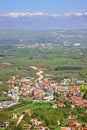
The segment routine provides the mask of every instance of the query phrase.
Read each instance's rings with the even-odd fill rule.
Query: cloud
[[[28,12],[9,12],[11,13],[0,14],[0,16],[5,16],[15,18],[20,17],[24,17],[37,16],[45,16],[58,17],[66,17],[79,16],[77,17],[82,16],[87,16],[87,12],[82,13],[78,12],[72,13],[58,14],[53,14],[41,12],[36,12],[32,13]]]
[[[1,14],[0,15],[1,16],[6,16],[15,18],[19,17],[23,17],[23,16],[27,17],[32,16],[39,16],[50,15],[48,13],[38,12],[33,13],[27,12],[23,13],[25,12],[9,12],[11,13]]]
[[[82,13],[76,12],[74,13],[65,13],[64,16],[82,16],[87,15],[87,12]]]

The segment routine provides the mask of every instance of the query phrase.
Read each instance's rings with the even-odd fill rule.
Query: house
[[[8,90],[8,96],[15,101],[18,102],[19,98],[18,93],[18,87],[15,87]]]
[[[5,108],[9,108],[10,107],[18,104],[18,102],[10,101],[2,101],[4,102],[0,102],[2,103],[2,107]]]
[[[87,100],[82,99],[81,97],[74,96],[70,97],[72,98],[72,103],[74,103],[74,105],[83,107],[87,108]]]
[[[83,127],[80,125],[76,125],[75,128],[77,130],[83,130]]]
[[[75,105],[71,104],[71,108],[74,109],[75,107]]]
[[[0,109],[4,108],[3,107],[1,101],[0,104]]]
[[[53,104],[52,108],[55,108],[53,109],[57,108],[57,104]]]
[[[72,118],[69,122],[69,126],[74,126],[78,123],[77,120],[73,119]]]
[[[65,107],[65,104],[63,102],[59,102],[57,105],[57,107]]]
[[[70,126],[70,128],[69,126],[70,130],[83,130],[83,127],[81,125],[78,125],[74,126]]]
[[[83,130],[87,130],[87,128],[83,128]]]
[[[7,82],[8,83],[12,85],[13,86],[17,84],[19,84],[19,76],[11,76]]]
[[[43,87],[49,87],[50,83],[49,81],[45,81],[44,83],[43,81]]]
[[[21,80],[22,83],[29,83],[31,81],[30,77],[23,77]]]
[[[42,99],[44,100],[47,101],[50,101],[54,99],[54,96],[52,95],[48,96],[46,96]]]
[[[3,84],[1,80],[0,83],[1,86]]]
[[[69,114],[68,119],[76,119],[77,117],[77,115],[70,115]]]
[[[68,92],[69,91],[69,87],[67,86],[62,86],[63,93],[64,92]]]
[[[61,124],[59,120],[57,122],[58,126]]]
[[[38,123],[38,120],[36,119],[31,119],[30,121],[32,125],[36,125],[37,127]]]
[[[68,127],[61,127],[60,130],[72,130]]]
[[[79,92],[79,86],[70,86],[69,89],[69,94],[72,96],[77,96]]]
[[[71,79],[63,79],[63,82],[62,80],[61,85],[65,85],[71,83]]]
[[[37,98],[42,99],[43,98],[42,93],[43,95],[43,91],[40,91],[38,90],[35,95]]]
[[[25,129],[23,130],[31,130],[29,129],[33,126],[30,124],[25,124],[23,128]]]
[[[45,127],[41,125],[36,128],[39,130],[45,130]]]
[[[42,123],[42,121],[38,121],[38,125],[39,127]]]
[[[9,126],[9,122],[3,122],[3,125],[2,123],[1,128],[3,128],[3,129],[8,127]]]
[[[17,119],[17,114],[13,113],[12,115],[12,119]]]

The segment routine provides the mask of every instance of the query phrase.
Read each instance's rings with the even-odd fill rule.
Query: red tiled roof
[[[65,107],[65,104],[61,102],[56,105],[59,107]]]
[[[77,123],[77,120],[70,120],[69,122],[69,126],[74,125]]]
[[[45,127],[41,125],[37,127],[40,129],[43,129]]]
[[[77,125],[76,127],[75,125],[75,129],[79,129],[83,130],[83,127],[81,125]]]
[[[87,128],[83,128],[83,130],[87,130]]]
[[[47,82],[43,82],[43,87],[48,87],[50,83],[48,82],[50,81],[45,81]]]
[[[26,124],[23,126],[29,127],[32,125],[30,124]]]
[[[69,127],[61,127],[60,130],[69,130]]]

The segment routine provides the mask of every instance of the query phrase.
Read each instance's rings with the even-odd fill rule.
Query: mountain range
[[[58,14],[52,14],[40,12],[31,13],[27,12],[26,13],[22,12],[9,12],[11,13],[1,14],[0,15],[0,29],[87,29],[87,12],[81,13],[70,13],[60,14],[62,15]]]

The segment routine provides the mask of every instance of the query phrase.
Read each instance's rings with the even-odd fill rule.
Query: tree
[[[87,99],[87,92],[85,92],[83,96],[83,99]]]
[[[23,130],[23,127],[20,125],[16,126],[12,129],[15,130]]]
[[[9,113],[6,111],[0,111],[0,123],[1,125],[4,121],[8,120],[9,116]]]

